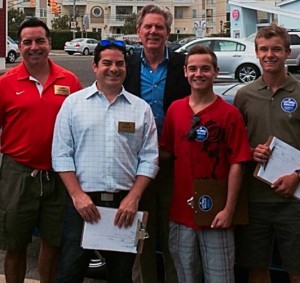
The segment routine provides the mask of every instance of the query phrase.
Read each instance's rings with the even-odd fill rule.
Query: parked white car
[[[64,51],[68,53],[69,55],[73,55],[75,53],[80,53],[83,55],[92,55],[99,41],[99,40],[91,38],[77,38],[70,41],[65,42]]]
[[[218,63],[220,70],[218,78],[231,79],[236,79],[241,82],[246,83],[252,82],[260,76],[262,71],[258,60],[256,57],[254,43],[246,40],[240,39],[221,37],[209,37],[205,38],[199,38],[192,41],[175,50],[175,52],[187,54],[188,51],[193,47],[200,44],[208,47],[215,52],[218,59]]]
[[[20,56],[20,54],[17,43],[11,38],[8,35],[7,39],[6,52],[6,62],[9,63],[14,63]]]

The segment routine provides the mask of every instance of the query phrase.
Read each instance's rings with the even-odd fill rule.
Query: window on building
[[[47,16],[47,10],[43,8],[40,8],[40,18],[46,18]]]
[[[206,20],[208,23],[212,23],[213,21],[213,9],[206,9]]]
[[[132,11],[132,7],[123,6],[120,6],[116,7],[116,20],[121,21],[125,21],[127,17],[133,13]]]
[[[202,10],[204,10],[206,6],[205,1],[206,0],[202,0]]]
[[[25,7],[24,9],[24,13],[26,17],[34,17],[35,15],[35,8],[34,7],[32,8]]]
[[[184,14],[183,8],[179,7],[175,7],[175,18],[178,19],[182,19],[183,18],[183,14]]]
[[[197,18],[197,11],[198,10],[194,9],[192,11],[192,18]]]

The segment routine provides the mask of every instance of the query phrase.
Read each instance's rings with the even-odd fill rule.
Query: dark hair
[[[136,24],[137,22],[137,27],[139,27],[142,25],[143,21],[144,18],[146,14],[157,14],[162,15],[165,19],[166,27],[169,34],[171,30],[172,20],[173,22],[173,16],[169,10],[169,9],[163,7],[158,5],[150,4],[145,6],[138,12],[137,17]]]
[[[126,59],[126,47],[122,47],[117,45],[111,44],[112,45],[102,46],[99,41],[94,51],[94,62],[97,66],[101,58],[101,52],[107,49],[112,49],[119,50],[123,53],[125,61]]]
[[[257,50],[257,39],[262,37],[266,39],[269,39],[273,37],[280,37],[282,40],[287,51],[288,50],[290,49],[291,40],[289,35],[285,28],[281,27],[274,23],[273,23],[268,26],[262,28],[258,30],[258,31],[255,38],[255,50]]]
[[[207,46],[201,45],[200,44],[191,48],[187,55],[186,56],[184,65],[187,66],[188,60],[191,55],[200,54],[209,54],[211,57],[212,64],[215,70],[218,66],[217,57],[215,53],[209,48]]]
[[[21,40],[21,33],[24,28],[31,27],[41,27],[45,29],[46,35],[47,38],[50,39],[50,31],[48,27],[45,22],[40,19],[36,17],[31,17],[27,19],[26,19],[21,23],[19,28],[18,31],[18,38],[20,42]]]

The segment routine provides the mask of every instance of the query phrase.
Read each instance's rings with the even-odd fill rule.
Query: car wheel
[[[236,79],[240,82],[245,83],[249,83],[255,80],[261,75],[258,67],[252,64],[244,64],[240,66],[239,66],[236,72]]]
[[[83,55],[86,55],[84,56],[89,55],[89,49],[87,48],[86,47],[83,51]]]
[[[86,273],[86,277],[100,279],[98,278],[105,279],[106,277],[106,265],[105,258],[98,252],[100,251],[94,251],[94,254],[90,260],[89,265],[89,266]]]
[[[134,49],[132,48],[130,48],[128,52],[131,56],[134,52]]]
[[[16,56],[15,52],[11,51],[8,53],[8,55],[6,61],[8,63],[14,63],[16,60]]]
[[[70,51],[66,52],[70,55],[73,55],[75,52]]]

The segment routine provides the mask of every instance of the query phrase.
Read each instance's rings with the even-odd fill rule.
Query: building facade
[[[238,38],[248,37],[257,32],[258,29],[271,23],[274,22],[287,29],[300,29],[300,0],[271,1],[256,0],[229,0],[230,18],[230,31],[231,37]]]
[[[171,33],[190,34],[195,34],[199,36],[205,36],[217,33],[225,32],[226,26],[226,21],[228,21],[227,0],[155,0],[151,1],[147,0],[104,0],[100,1],[90,0],[55,0],[55,5],[59,8],[59,12],[53,13],[53,0],[9,0],[8,9],[12,7],[21,9],[25,12],[26,16],[36,16],[44,19],[51,28],[51,20],[60,15],[68,15],[70,18],[70,28],[76,28],[81,30],[101,32],[103,37],[123,34],[122,28],[127,17],[133,14],[135,14],[147,4],[158,4],[166,7],[170,10],[174,17]]]

